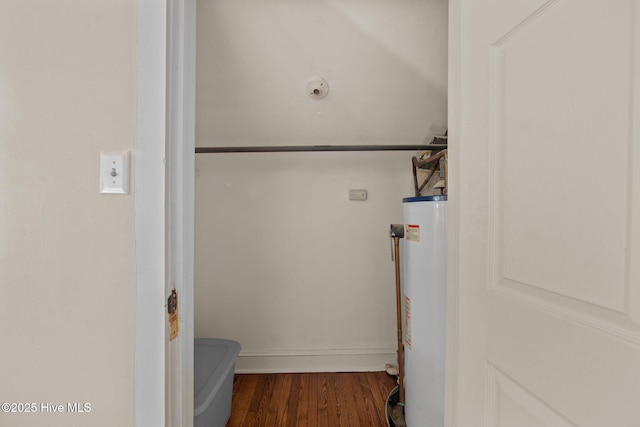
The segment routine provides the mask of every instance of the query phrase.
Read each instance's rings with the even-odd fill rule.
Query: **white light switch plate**
[[[129,151],[124,151],[120,152],[100,152],[100,193],[105,194],[129,194]]]

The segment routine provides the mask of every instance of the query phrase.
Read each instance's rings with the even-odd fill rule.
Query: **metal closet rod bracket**
[[[303,145],[291,146],[238,146],[216,147],[195,147],[195,154],[220,153],[257,153],[261,152],[265,153],[282,152],[319,152],[340,151],[344,152],[367,151],[408,151],[431,150],[441,150],[447,148],[447,144],[398,145],[319,145],[307,146]]]

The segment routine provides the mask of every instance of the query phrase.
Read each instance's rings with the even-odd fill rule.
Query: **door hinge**
[[[179,326],[178,303],[178,295],[174,287],[172,291],[170,296],[168,297],[167,304],[168,317],[170,330],[169,335],[169,340],[171,341],[176,338],[179,334]]]

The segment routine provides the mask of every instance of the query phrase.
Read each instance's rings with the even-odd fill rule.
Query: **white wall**
[[[389,223],[401,221],[401,197],[411,195],[411,152],[348,153],[206,154],[197,155],[196,208],[195,335],[236,339],[244,346],[238,364],[239,370],[352,370],[381,369],[395,358],[395,312],[394,279],[388,236]],[[197,97],[196,146],[254,145],[391,144],[419,144],[446,129],[447,1],[262,1],[200,0],[198,4]],[[330,88],[327,98],[317,102],[306,95],[306,84],[314,75],[326,78]],[[370,200],[361,203],[346,200],[349,188],[367,188]]]
[[[91,412],[82,414],[0,414],[0,425],[23,426],[133,426],[134,278],[133,196],[103,196],[98,193],[99,150],[133,149],[135,134],[136,46],[137,2],[128,0],[37,1],[3,0],[0,16],[0,287],[2,303],[0,329],[0,402],[48,402],[65,405],[69,402],[91,402]]]

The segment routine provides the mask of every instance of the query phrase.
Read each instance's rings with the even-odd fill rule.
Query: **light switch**
[[[100,152],[100,193],[105,194],[129,194],[129,151],[124,151],[120,152]]]

